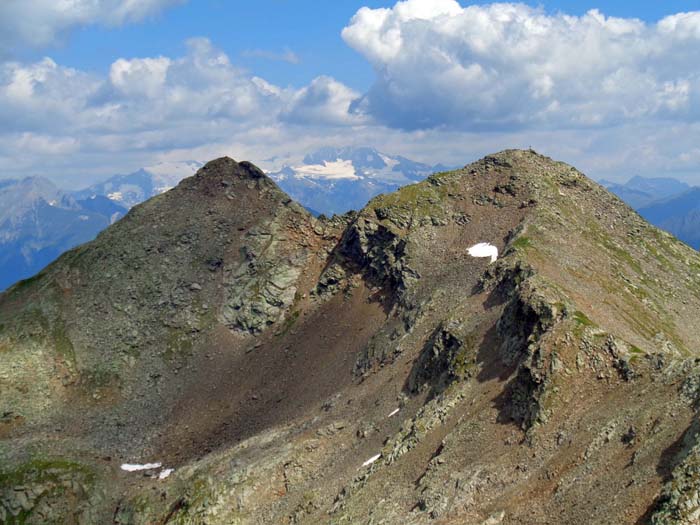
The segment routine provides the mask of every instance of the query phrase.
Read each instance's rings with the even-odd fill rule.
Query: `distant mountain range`
[[[637,176],[622,184],[615,183],[604,180],[600,181],[602,185],[615,194],[637,211],[647,220],[653,224],[671,233],[684,242],[695,248],[700,250],[700,187],[692,187],[687,184],[672,178],[645,178]]]
[[[419,182],[432,173],[446,171],[448,167],[441,165],[430,165],[413,161],[404,157],[386,154],[369,147],[347,148],[323,148],[305,157],[302,164],[297,166],[285,166],[280,171],[267,173],[286,193],[309,209],[319,213],[330,215],[344,213],[352,209],[358,210],[364,207],[371,198],[379,194],[392,192],[402,186]]]
[[[87,198],[97,196],[104,196],[124,208],[129,209],[135,205],[175,187],[184,178],[194,175],[203,164],[195,161],[185,161],[183,162],[170,162],[162,163],[125,175],[117,175],[84,190],[73,193],[78,198]]]
[[[645,219],[663,229],[672,233],[681,240],[700,251],[700,187],[694,187],[678,195],[655,202],[637,210]]]
[[[126,175],[118,175],[84,190],[73,192],[62,191],[46,178],[31,177],[20,180],[0,180],[0,291],[15,282],[33,275],[67,250],[94,239],[99,232],[125,215],[131,207],[173,187],[184,177],[194,174],[201,164],[192,161],[177,163],[163,163]]]
[[[656,201],[678,195],[690,189],[690,185],[672,178],[665,177],[661,178],[647,178],[635,176],[623,184],[616,183],[605,180],[600,181],[604,187],[619,197],[634,209],[638,209],[648,205]]]
[[[86,199],[77,199],[73,196],[60,190],[48,180],[41,178],[28,178],[18,181],[12,180],[0,181],[0,291],[18,280],[32,276],[65,251],[94,238],[98,233],[124,215],[126,210],[101,195]]]

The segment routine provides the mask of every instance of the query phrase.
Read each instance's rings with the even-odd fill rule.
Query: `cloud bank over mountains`
[[[78,154],[82,151],[124,153],[139,151],[163,152],[180,148],[193,148],[245,133],[254,134],[256,129],[284,125],[345,126],[361,120],[349,112],[349,105],[360,95],[329,77],[319,77],[301,89],[275,86],[234,66],[227,55],[219,50],[205,37],[188,40],[186,55],[179,57],[120,58],[113,63],[104,77],[61,66],[49,58],[28,64],[11,61],[0,63],[0,118],[4,123],[0,131],[0,169],[8,169],[11,165],[27,167],[22,159],[30,156]]]
[[[700,12],[675,14],[655,23],[608,17],[595,9],[580,17],[551,13],[522,4],[499,3],[464,7],[454,0],[406,0],[384,9],[361,8],[342,30],[342,39],[373,66],[377,79],[363,94],[329,76],[319,76],[304,86],[279,86],[237,67],[232,59],[204,36],[188,40],[183,56],[122,57],[112,63],[106,75],[62,66],[49,57],[30,63],[7,59],[0,64],[0,172],[9,176],[23,171],[72,170],[77,184],[92,166],[113,161],[111,171],[170,158],[206,158],[224,152],[257,160],[330,143],[367,143],[428,161],[457,162],[507,146],[536,147],[606,176],[621,166],[689,172],[700,167],[697,145],[700,109],[700,68],[695,54],[700,44]],[[179,1],[81,0],[58,2],[9,0],[0,7],[0,49],[7,50],[12,45],[46,45],[72,28],[90,24],[117,25],[142,20]],[[36,19],[36,32],[22,26],[30,14]],[[451,150],[450,158],[430,157]]]

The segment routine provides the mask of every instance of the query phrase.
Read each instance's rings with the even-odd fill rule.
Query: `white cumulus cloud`
[[[51,44],[64,33],[77,27],[94,24],[113,26],[140,21],[172,5],[183,3],[184,0],[1,0],[0,5],[0,52],[8,52],[23,46],[42,46]]]
[[[274,143],[279,140],[281,126],[305,127],[311,135],[322,127],[345,127],[363,120],[349,113],[350,103],[360,95],[331,77],[318,77],[302,88],[280,87],[235,66],[227,55],[205,38],[194,38],[186,42],[186,53],[179,57],[141,57],[119,58],[110,65],[108,74],[89,73],[60,65],[48,57],[34,63],[0,62],[0,169],[0,173],[7,176],[28,170],[67,169],[58,164],[58,155],[70,153],[61,163],[80,163],[87,168],[92,164],[108,165],[114,162],[105,159],[127,160],[131,166],[139,162],[153,163],[153,159],[170,151],[198,149],[243,137],[250,141]]]
[[[167,57],[126,60],[122,58],[113,63],[110,70],[110,80],[113,86],[126,95],[143,95],[149,97],[155,97],[162,92],[171,62]]]
[[[332,78],[324,76],[314,79],[311,83],[294,94],[289,105],[281,115],[284,120],[292,123],[313,124],[348,125],[362,123],[364,119],[359,115],[353,115],[350,111],[351,104],[359,97],[358,93]]]
[[[0,63],[0,119],[3,123],[0,129],[0,133],[24,131],[64,133],[66,126],[75,124],[85,112],[89,99],[96,91],[100,84],[99,80],[76,69],[61,67],[48,57],[38,62],[30,64],[12,62]]]
[[[651,25],[636,19],[607,17],[595,9],[580,17],[549,13],[523,4],[503,3],[463,7],[455,0],[408,0],[399,2],[391,9],[361,8],[341,34],[346,42],[367,58],[376,71],[376,82],[362,98],[353,104],[354,112],[367,114],[391,126],[406,129],[441,127],[478,130],[529,127],[572,127],[609,126],[642,119],[696,119],[700,110],[700,67],[697,60],[697,50],[700,45],[700,12],[673,15]]]
[[[364,56],[377,73],[375,83],[362,93],[325,74],[297,87],[277,85],[241,68],[206,38],[191,38],[181,56],[125,56],[92,72],[67,67],[50,58],[30,62],[0,60],[0,178],[42,174],[70,187],[94,182],[95,178],[171,160],[193,159],[203,161],[225,154],[258,162],[275,157],[289,163],[320,146],[370,146],[425,162],[458,165],[506,147],[531,147],[576,165],[591,175],[620,181],[634,174],[679,176],[697,184],[700,162],[697,138],[700,134],[700,67],[696,58],[700,42],[700,13],[679,13],[654,23],[609,17],[595,10],[579,17],[550,13],[520,4],[495,4],[464,7],[454,0],[407,0],[383,9],[361,8],[341,34],[347,43]],[[0,53],[7,42],[38,45],[77,25],[125,23],[138,20],[176,2],[164,1],[87,0],[27,1],[0,0]],[[20,37],[24,13],[37,32]],[[265,54],[252,51],[250,56],[265,58]]]

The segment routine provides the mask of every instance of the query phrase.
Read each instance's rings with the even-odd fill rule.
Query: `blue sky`
[[[113,61],[121,57],[157,56],[177,56],[183,52],[185,39],[197,36],[206,36],[241,66],[277,84],[301,86],[320,75],[329,75],[356,89],[368,88],[374,77],[371,66],[343,42],[339,33],[359,8],[366,6],[376,8],[394,6],[394,1],[360,1],[338,0],[323,2],[316,0],[261,0],[255,1],[197,0],[173,7],[137,24],[119,27],[91,26],[78,28],[51,45],[18,50],[25,59],[37,59],[49,53],[57,62],[81,69],[106,72]],[[524,2],[535,7],[540,6],[552,14],[559,11],[574,15],[582,15],[591,9],[599,9],[608,16],[635,17],[652,23],[670,14],[698,9],[697,2],[675,0],[660,2],[637,2],[627,1],[583,2],[570,0],[553,2]],[[282,55],[287,49],[300,58],[297,64],[261,57],[249,51],[262,51]],[[483,5],[491,2],[465,2],[461,5]]]
[[[460,164],[501,148],[530,146],[580,167],[594,177],[623,180],[634,174],[675,176],[700,185],[700,71],[696,58],[700,43],[700,13],[696,2],[559,2],[503,4],[449,0],[361,1],[262,0],[255,2],[212,0],[75,0],[71,7],[48,0],[6,0],[0,7],[0,178],[27,174],[47,176],[66,186],[82,186],[107,175],[166,160],[205,160],[221,154],[247,158],[271,169],[296,161],[319,146],[368,145],[430,163]]]

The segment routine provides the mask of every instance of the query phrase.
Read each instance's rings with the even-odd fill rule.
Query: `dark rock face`
[[[224,158],[212,161],[176,188],[141,205],[91,243],[66,254],[40,274],[0,295],[0,521],[35,523],[363,523],[378,519],[391,523],[643,523],[695,523],[697,512],[697,420],[700,342],[695,329],[700,303],[700,256],[647,224],[619,201],[571,167],[528,151],[507,151],[372,200],[362,211],[329,219],[312,217],[253,165]],[[175,469],[167,478],[124,472],[121,463],[153,463]],[[469,256],[468,248],[486,242],[498,249],[498,260]]]
[[[406,265],[406,257],[407,241],[384,225],[367,221],[361,217],[351,225],[343,239],[340,254],[363,270],[368,279],[382,285],[388,286],[398,294],[407,289],[407,280],[418,278],[417,274]]]

